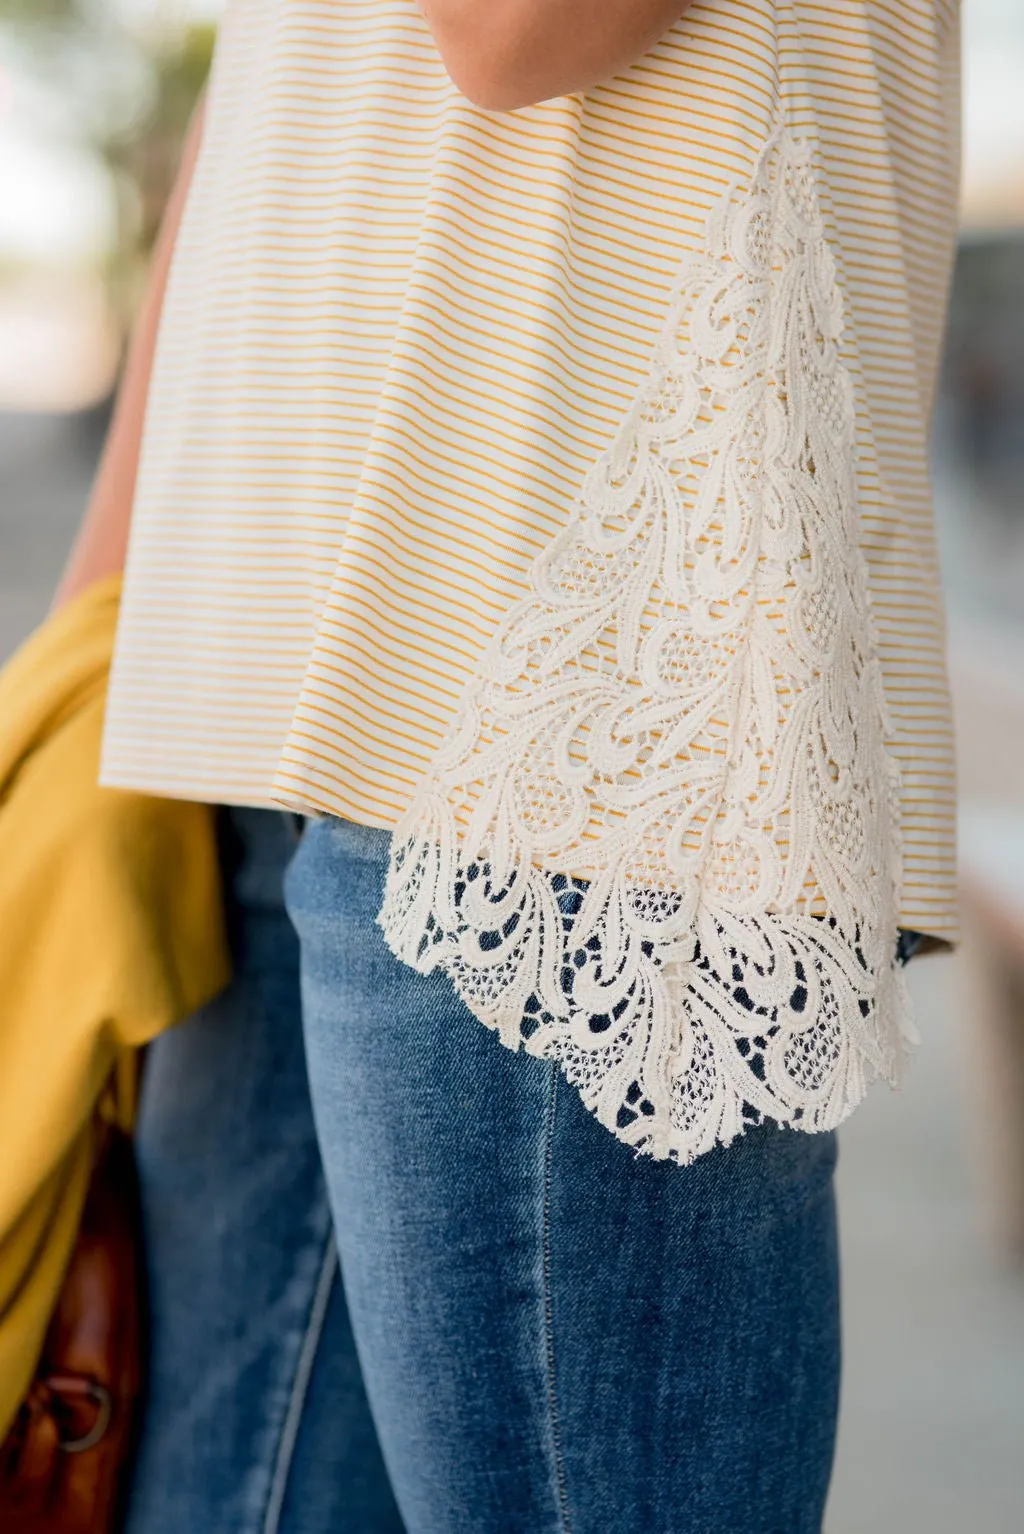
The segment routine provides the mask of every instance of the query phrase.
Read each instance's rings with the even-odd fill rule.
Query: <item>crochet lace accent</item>
[[[458,717],[394,837],[381,925],[394,953],[424,972],[443,966],[472,1010],[509,1045],[557,1060],[601,1123],[639,1150],[685,1163],[764,1118],[817,1131],[843,1120],[876,1074],[894,1080],[913,1031],[895,955],[899,869],[897,789],[859,535],[854,466],[854,387],[839,353],[843,309],[808,143],[781,126],[768,138],[748,184],[734,186],[710,212],[703,250],[685,258],[649,373],[610,446],[588,473],[568,524],[534,562],[529,594],[511,609],[463,696]]]

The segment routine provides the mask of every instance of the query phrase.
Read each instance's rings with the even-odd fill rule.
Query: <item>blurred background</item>
[[[950,654],[959,726],[965,941],[955,956],[917,960],[910,968],[924,1041],[903,1093],[876,1092],[842,1132],[840,1184],[845,1272],[845,1376],[839,1454],[826,1534],[1019,1534],[1024,1528],[1024,0],[964,0],[965,136],[962,231],[935,439],[937,514],[949,602]],[[0,0],[0,661],[43,614],[84,503],[134,307],[192,103],[209,66],[218,0]]]

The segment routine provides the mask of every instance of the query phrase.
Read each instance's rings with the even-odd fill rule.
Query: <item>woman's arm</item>
[[[586,88],[633,63],[685,12],[691,0],[418,0],[452,80],[471,101],[490,110],[510,110]]]
[[[154,251],[143,302],[135,325],[111,423],[86,512],[53,603],[54,611],[98,579],[121,570],[124,563],[154,347],[170,262],[202,132],[203,107],[201,102],[194,114],[184,146],[182,160]]]

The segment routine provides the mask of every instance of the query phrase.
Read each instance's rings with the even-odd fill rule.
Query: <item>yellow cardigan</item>
[[[99,747],[120,592],[119,577],[101,581],[43,625],[0,671],[0,1439],[6,1432],[33,1375],[77,1228],[91,1167],[92,1129],[97,1103],[119,1063],[131,1059],[131,1052],[208,1000],[228,982],[229,963],[211,807],[97,787]]]

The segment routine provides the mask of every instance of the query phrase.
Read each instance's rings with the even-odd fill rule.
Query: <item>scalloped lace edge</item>
[[[705,248],[684,260],[650,372],[613,442],[588,475],[567,526],[534,561],[528,594],[512,607],[466,688],[454,724],[394,835],[380,924],[393,953],[423,972],[444,968],[470,1009],[510,1047],[557,1060],[599,1122],[636,1150],[685,1163],[764,1119],[813,1131],[836,1127],[878,1076],[895,1084],[915,1034],[896,948],[900,855],[898,793],[859,531],[854,474],[854,390],[839,353],[843,311],[809,144],[780,124],[765,144],[749,184],[730,187],[709,215]]]

